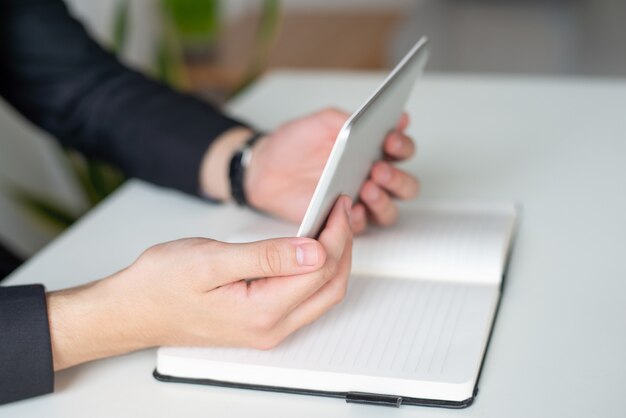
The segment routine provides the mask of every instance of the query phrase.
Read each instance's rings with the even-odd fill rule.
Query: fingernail
[[[384,163],[380,165],[378,176],[380,181],[385,183],[389,181],[391,177],[391,168],[388,164]]]
[[[318,255],[317,246],[312,243],[304,243],[306,244],[301,244],[296,247],[296,257],[297,263],[301,266],[313,266],[317,265],[318,259]]]

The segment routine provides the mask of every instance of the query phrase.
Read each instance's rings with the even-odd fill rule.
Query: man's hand
[[[201,238],[185,239],[157,245],[147,250],[128,268],[100,281],[81,287],[48,294],[48,306],[55,371],[88,361],[153,346],[166,345],[201,345],[251,347],[266,349],[273,347],[294,331],[318,318],[345,296],[351,263],[352,234],[349,221],[350,199],[342,196],[338,201],[318,241],[306,238],[283,238],[243,244],[230,244]]]
[[[301,222],[338,133],[348,117],[346,113],[333,109],[327,109],[317,113],[288,122],[263,138],[253,148],[252,159],[246,174],[245,187],[248,200],[253,207],[294,222]],[[354,205],[351,216],[353,230],[356,234],[366,228],[368,218],[377,224],[388,225],[397,221],[397,209],[392,198],[413,199],[418,193],[419,183],[413,176],[395,167],[391,162],[410,158],[415,152],[414,142],[403,133],[408,124],[408,115],[403,115],[395,130],[389,134],[384,143],[383,149],[386,160],[377,162],[373,167],[369,179],[365,181],[359,194],[360,202]],[[250,132],[239,128],[216,142],[214,149],[208,155],[203,166],[202,183],[209,195],[224,199],[230,198],[225,176],[227,163],[223,161],[229,158],[234,150],[243,143]]]

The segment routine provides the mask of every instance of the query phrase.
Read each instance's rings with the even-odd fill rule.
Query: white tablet
[[[423,36],[392,71],[377,90],[373,94],[346,122],[338,135],[299,229],[297,236],[314,238],[318,236],[335,202],[340,195],[344,194],[356,199],[362,185],[367,178],[373,164],[382,158],[382,148],[384,140],[388,133],[394,129],[403,112],[407,100],[418,77],[422,72],[428,57],[427,39]]]

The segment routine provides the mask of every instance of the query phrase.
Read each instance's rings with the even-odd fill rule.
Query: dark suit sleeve
[[[200,100],[178,93],[125,67],[93,41],[78,22],[70,16],[61,0],[0,0],[0,95],[31,121],[53,134],[62,144],[76,149],[89,157],[110,162],[122,169],[125,174],[197,194],[199,167],[204,153],[213,139],[226,130],[240,124]],[[0,288],[0,404],[53,391],[53,375],[50,338],[44,289],[38,285]]]
[[[40,285],[29,285],[27,286],[0,287],[0,404],[14,401],[51,392],[53,388],[53,372],[50,336],[44,287]]]
[[[77,149],[87,156],[113,163],[129,176],[141,178],[160,185],[177,188],[190,193],[198,193],[198,177],[201,160],[212,139],[228,129],[240,124],[204,102],[190,96],[178,93],[120,64],[114,56],[104,50],[89,37],[80,23],[69,15],[65,5],[59,0],[1,0],[0,5],[0,58],[0,95],[26,117],[55,136],[64,145]]]

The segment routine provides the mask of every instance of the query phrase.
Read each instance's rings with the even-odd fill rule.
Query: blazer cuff
[[[0,404],[11,402],[47,393],[52,392],[54,387],[54,377],[50,337],[45,290],[42,285],[25,285],[23,286],[0,287]]]

